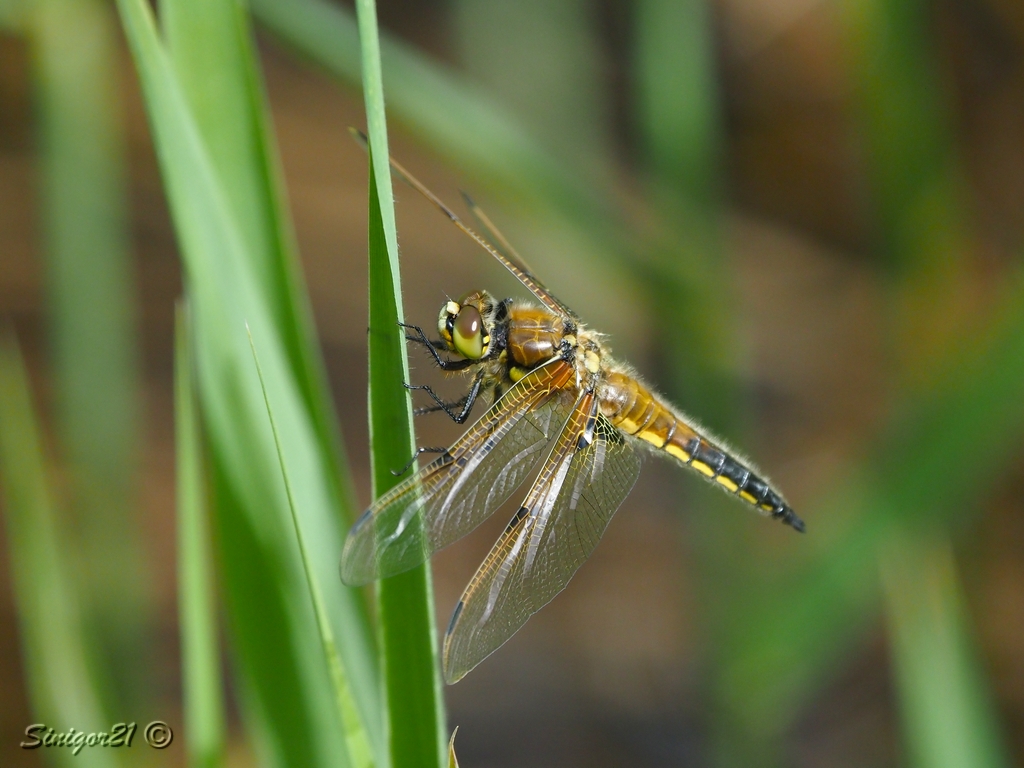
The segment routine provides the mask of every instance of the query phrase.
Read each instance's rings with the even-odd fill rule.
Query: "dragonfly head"
[[[495,312],[498,305],[486,291],[474,291],[461,298],[458,302],[448,301],[441,309],[438,320],[438,330],[441,337],[451,351],[469,359],[481,359],[490,351]]]

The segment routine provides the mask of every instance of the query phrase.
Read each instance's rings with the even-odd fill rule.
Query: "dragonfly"
[[[611,519],[638,479],[644,454],[664,456],[762,513],[803,532],[805,524],[763,473],[642,382],[630,367],[614,359],[604,336],[591,328],[543,285],[482,210],[464,193],[465,203],[488,239],[471,228],[416,178],[392,159],[392,171],[441,210],[452,222],[520,280],[538,304],[512,299],[499,300],[482,289],[442,305],[436,326],[440,339],[430,339],[420,326],[405,325],[408,341],[420,344],[443,371],[468,375],[470,384],[464,397],[447,403],[429,385],[404,386],[428,393],[434,405],[417,409],[416,414],[442,411],[459,424],[466,422],[480,397],[492,404],[450,448],[420,448],[404,472],[426,451],[440,455],[373,503],[353,525],[344,546],[340,571],[345,584],[360,585],[407,571],[474,530],[516,492],[539,463],[540,468],[519,507],[461,595],[443,637],[442,664],[445,682],[454,684],[507,641],[534,614],[559,594],[596,548]]]

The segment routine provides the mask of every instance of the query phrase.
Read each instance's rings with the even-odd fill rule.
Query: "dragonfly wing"
[[[444,670],[447,683],[456,682],[512,636],[530,616],[552,600],[566,585],[597,545],[613,515],[634,485],[641,467],[641,457],[609,421],[597,414],[592,395],[584,395],[577,403],[525,501],[470,582],[454,612],[444,642]]]
[[[472,531],[516,490],[539,459],[543,448],[567,417],[571,405],[564,403],[562,390],[573,376],[572,366],[562,360],[555,360],[525,376],[489,409],[447,452],[377,500],[354,525],[345,543],[341,564],[342,581],[353,586],[406,571],[425,561],[433,553]]]

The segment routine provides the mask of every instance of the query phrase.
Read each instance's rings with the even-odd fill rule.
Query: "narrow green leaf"
[[[320,353],[312,313],[298,257],[266,97],[255,54],[249,20],[242,3],[231,0],[169,0],[161,5],[170,53],[233,214],[246,245],[246,252],[274,319],[326,457],[330,459],[328,476],[337,481],[337,492],[347,522],[352,522],[354,492]]]
[[[645,0],[635,5],[634,81],[637,94],[635,120],[642,148],[643,171],[651,197],[666,220],[676,221],[685,236],[654,253],[663,266],[647,276],[656,307],[672,307],[685,331],[668,334],[661,351],[662,363],[669,373],[668,394],[685,403],[725,437],[735,438],[742,409],[737,406],[735,371],[742,349],[731,314],[729,262],[724,258],[721,225],[722,182],[721,169],[723,151],[711,10],[706,0]],[[692,281],[664,278],[674,272],[666,265],[681,258],[696,261],[716,278],[696,285]],[[722,550],[716,546],[710,556],[720,556]]]
[[[139,365],[135,311],[136,297],[127,226],[124,140],[119,92],[117,25],[110,6],[101,0],[32,0],[26,3],[26,30],[31,47],[37,112],[48,328],[55,379],[56,427],[70,482],[69,511],[77,522],[80,591],[87,628],[114,677],[121,704],[135,706],[132,695],[144,689],[151,660],[140,654],[152,609],[137,520],[130,509],[138,465]]]
[[[323,474],[333,497],[331,506],[344,526],[353,522],[354,492],[320,353],[307,292],[299,263],[274,139],[248,17],[241,3],[230,0],[170,0],[163,5],[169,51],[240,234],[245,239],[245,252],[283,345],[293,375],[319,440]],[[375,722],[379,699],[366,654],[370,642],[369,619],[360,591],[354,591],[358,621],[350,622],[341,649],[350,667],[360,667],[353,681]]]
[[[972,637],[949,543],[894,535],[881,556],[882,575],[893,662],[903,718],[904,735],[912,765],[922,768],[957,768],[968,765],[978,768],[1009,768],[1010,760],[997,725],[996,710]]]
[[[402,384],[409,380],[404,334],[398,323],[404,322],[384,102],[375,1],[358,0],[357,5],[370,154],[369,219],[369,401],[373,494],[376,499],[400,481],[390,471],[405,464],[414,451],[411,404]],[[402,575],[380,581],[378,592],[380,632],[382,642],[391,768],[417,768],[444,764],[444,719],[434,622],[433,600],[429,562]]]
[[[288,500],[280,480],[276,446],[265,417],[265,405],[245,331],[246,320],[262,343],[262,362],[269,389],[277,393],[281,445],[288,456],[295,456],[291,480],[311,559],[361,714],[371,734],[380,734],[374,659],[359,592],[342,587],[336,574],[343,537],[332,471],[266,298],[217,173],[144,0],[119,0],[118,4],[140,80],[181,250],[194,321],[196,368],[203,422],[208,436],[218,542],[233,645],[239,661],[246,714],[263,754],[271,764],[302,766],[337,765],[345,751],[343,735],[335,728],[334,697],[308,592],[302,561],[294,540]]]
[[[931,271],[949,259],[958,258],[955,243],[963,219],[957,205],[957,160],[943,92],[941,70],[935,56],[929,5],[919,0],[868,0],[840,5],[842,27],[852,71],[857,116],[866,148],[875,211],[881,225],[882,252],[896,272],[903,269]]]
[[[6,329],[0,333],[0,482],[3,492],[7,538],[28,688],[35,718],[58,732],[67,733],[71,728],[84,733],[108,731],[111,724],[103,712],[88,657],[88,645],[82,630],[79,602],[67,566],[68,547],[60,540],[61,523],[54,509],[47,479],[40,430],[32,401],[26,369],[12,333]],[[85,748],[76,755],[72,749],[53,750],[53,758],[63,765],[109,768],[118,764],[110,750]]]
[[[284,455],[273,415],[273,411],[254,342],[250,332],[249,339],[253,356],[265,400],[269,422],[273,433],[278,455],[282,477],[288,498],[296,538],[303,564],[309,592],[334,690],[339,718],[346,739],[348,764],[355,768],[371,768],[374,764],[370,744],[351,693],[349,682],[336,645],[320,587],[312,567],[295,504]]]
[[[705,0],[644,0],[635,6],[636,14],[635,76],[637,93],[636,123],[640,131],[648,172],[658,177],[698,209],[718,207],[721,190],[721,132],[711,7]]]
[[[216,613],[216,596],[207,505],[207,485],[204,471],[199,419],[195,401],[195,384],[190,324],[187,304],[180,302],[176,309],[175,336],[175,395],[178,585],[183,677],[183,703],[186,746],[190,766],[194,768],[216,768],[224,763],[225,721]]]

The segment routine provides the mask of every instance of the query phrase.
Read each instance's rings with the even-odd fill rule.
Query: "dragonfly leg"
[[[420,455],[424,453],[444,453],[448,450],[446,448],[424,447],[419,447],[406,465],[400,471],[391,470],[391,474],[397,477],[405,474],[413,465]]]
[[[483,376],[481,372],[476,376],[468,393],[460,399],[450,403],[446,402],[437,395],[429,385],[415,385],[403,383],[404,387],[409,390],[418,390],[425,391],[434,401],[437,405],[416,410],[417,415],[441,410],[445,412],[452,420],[459,424],[463,424],[468,418],[481,390]],[[460,411],[456,413],[455,409],[461,407]]]
[[[438,366],[445,371],[459,371],[478,363],[478,360],[464,359],[450,360],[442,357],[438,352],[447,350],[447,346],[442,341],[429,339],[423,329],[419,326],[399,323],[400,327],[415,331],[415,335],[406,335],[407,340],[423,345],[431,355]]]
[[[417,408],[413,411],[414,416],[425,415],[443,410],[442,405],[436,405],[432,406],[429,406]],[[449,409],[463,408],[467,400],[468,396],[463,396],[463,397],[445,404]]]

